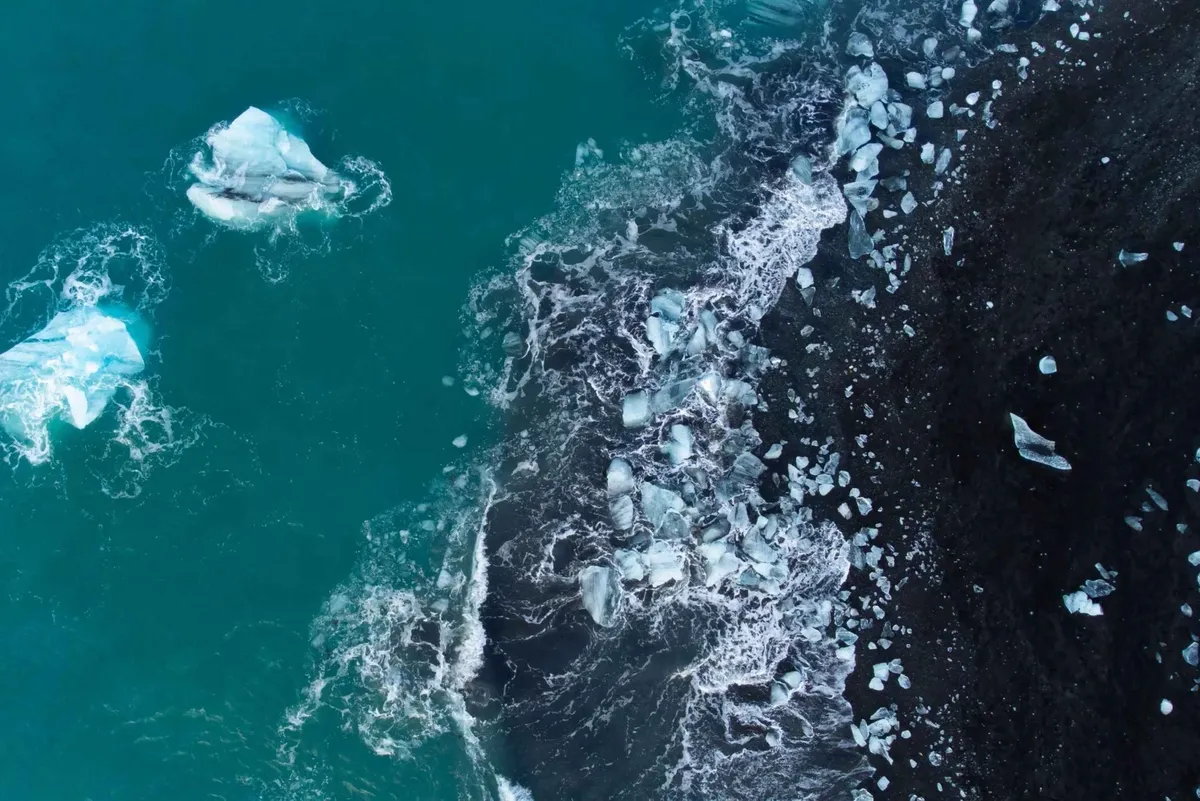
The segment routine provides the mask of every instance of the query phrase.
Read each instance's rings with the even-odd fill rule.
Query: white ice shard
[[[923,74],[914,71],[906,73],[906,82],[908,87],[915,89],[922,90],[926,88],[926,79]]]
[[[909,214],[917,208],[918,204],[912,192],[907,192],[903,197],[901,201],[901,209],[905,214]]]
[[[1045,375],[1051,375],[1056,373],[1057,369],[1055,357],[1048,355],[1041,358],[1038,364],[1038,368],[1041,373]]]
[[[874,58],[874,49],[871,40],[863,34],[858,32],[854,32],[850,34],[846,50],[847,54],[851,56],[860,56],[868,58]]]
[[[1083,591],[1077,591],[1063,596],[1063,601],[1066,608],[1070,613],[1092,616],[1099,616],[1103,615],[1103,611],[1100,605],[1096,603]]]
[[[961,7],[960,24],[964,27],[968,28],[972,26],[978,12],[978,8],[974,0],[965,0]]]
[[[877,143],[868,143],[859,148],[854,154],[849,165],[851,170],[859,173],[868,172],[868,177],[873,174],[877,174],[878,170],[877,158],[884,146]],[[874,164],[874,172],[870,171]]]
[[[865,215],[868,210],[868,202],[877,185],[878,181],[866,179],[844,184],[843,193],[852,207],[857,210],[860,215]],[[868,145],[858,151],[861,153]]]
[[[1147,253],[1143,253],[1129,252],[1123,249],[1118,253],[1118,260],[1123,267],[1129,267],[1142,262],[1146,261],[1149,257]]]
[[[1024,419],[1015,414],[1010,413],[1010,418],[1014,431],[1014,441],[1019,453],[1022,458],[1057,470],[1066,471],[1071,469],[1069,462],[1063,457],[1055,454],[1055,443],[1035,433],[1029,426]]]
[[[928,105],[927,110],[927,116],[932,119],[941,119],[944,115],[944,105],[942,101],[936,101]]]
[[[635,511],[633,501],[629,495],[619,495],[609,499],[609,508],[611,520],[615,529],[619,531],[627,531],[633,527]]]
[[[655,531],[666,537],[676,533],[682,528],[682,533],[686,533],[688,526],[681,516],[686,506],[681,496],[670,490],[647,481],[642,484],[641,495],[643,513]]]
[[[254,228],[276,218],[306,210],[333,210],[349,189],[336,173],[320,162],[302,139],[287,132],[280,121],[258,108],[250,107],[227,126],[217,126],[205,137],[210,153],[197,152],[188,168],[198,181],[187,190],[187,196],[196,208],[211,219],[234,228]]]
[[[43,329],[0,355],[0,425],[15,439],[48,456],[47,423],[61,418],[80,430],[97,419],[125,380],[144,370],[144,360],[124,321],[92,306],[58,313]]]
[[[1200,646],[1195,642],[1193,642],[1182,650],[1182,655],[1186,663],[1194,667],[1200,666]]]
[[[588,566],[580,572],[579,578],[583,605],[598,625],[608,628],[613,627],[621,592],[617,571],[610,567]]]
[[[864,70],[856,66],[850,69],[847,74],[847,89],[854,97],[857,103],[864,108],[868,109],[876,102],[881,100],[886,96],[888,88],[888,79],[883,67],[872,61]]]
[[[872,135],[870,130],[869,115],[867,111],[856,106],[848,109],[844,115],[839,118],[838,137],[838,154],[845,154],[853,152],[870,141]]]
[[[948,256],[952,254],[955,235],[955,228],[952,226],[948,226],[943,233],[943,243],[944,253]]]

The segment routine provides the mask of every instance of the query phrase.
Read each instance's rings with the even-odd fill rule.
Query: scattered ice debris
[[[943,233],[943,244],[945,255],[951,255],[953,248],[955,233],[953,225],[945,229]]]
[[[944,105],[942,101],[936,101],[927,107],[927,116],[932,119],[940,119],[944,117]]]
[[[1041,358],[1038,364],[1039,371],[1044,375],[1051,375],[1057,373],[1057,367],[1055,357],[1048,355]]]
[[[617,571],[609,567],[589,566],[580,571],[579,578],[583,606],[598,625],[608,628],[613,626],[621,592]]]
[[[1100,605],[1094,602],[1084,591],[1080,590],[1063,596],[1063,601],[1066,608],[1070,613],[1092,616],[1099,616],[1103,615],[1103,611]]]
[[[869,108],[876,102],[883,99],[886,95],[888,90],[888,80],[884,69],[873,61],[865,69],[854,66],[847,72],[847,90],[863,108]]]
[[[1145,261],[1149,258],[1147,253],[1132,253],[1123,249],[1119,252],[1118,259],[1122,267],[1129,267]]]
[[[649,397],[645,391],[638,391],[629,394],[623,399],[622,420],[625,428],[642,428],[650,421]]]
[[[1014,431],[1014,441],[1020,456],[1025,459],[1058,470],[1066,471],[1071,469],[1069,462],[1063,457],[1055,454],[1055,443],[1034,432],[1029,426],[1024,419],[1015,414],[1010,413],[1010,418]]]
[[[901,209],[905,214],[909,214],[917,208],[918,204],[912,192],[907,192],[903,197],[901,201]]]
[[[1124,517],[1124,521],[1129,527],[1135,531],[1140,532],[1143,530],[1142,520],[1136,516],[1128,515]]]
[[[1185,242],[1178,241],[1173,243],[1173,248],[1178,252],[1182,252],[1185,246]]]
[[[871,40],[863,34],[858,32],[855,32],[850,35],[846,50],[847,54],[851,56],[859,56],[867,58],[874,58],[874,49]]]
[[[451,442],[455,447],[460,449],[465,447],[468,441],[467,435],[460,435]]]

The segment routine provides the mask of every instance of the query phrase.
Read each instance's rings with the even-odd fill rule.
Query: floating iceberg
[[[16,440],[32,447],[34,454],[45,458],[49,451],[47,423],[61,418],[80,430],[99,417],[115,393],[128,379],[144,370],[144,360],[124,321],[91,306],[58,313],[45,328],[0,355],[0,425]]]
[[[278,120],[258,108],[250,107],[227,126],[214,128],[205,138],[211,152],[211,162],[201,151],[195,154],[189,168],[198,181],[187,190],[187,197],[200,212],[217,222],[236,228],[254,228],[280,217],[306,210],[330,210],[351,191],[351,186],[317,159],[303,140],[287,132]]]
[[[608,567],[588,566],[580,572],[579,578],[583,605],[598,625],[606,628],[613,627],[621,591],[617,570]]]
[[[1033,432],[1024,419],[1010,412],[1010,418],[1014,431],[1014,441],[1022,458],[1059,470],[1066,471],[1070,470],[1071,466],[1065,458],[1054,453],[1055,443]]]

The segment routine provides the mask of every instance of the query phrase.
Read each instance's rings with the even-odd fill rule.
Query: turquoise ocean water
[[[473,278],[502,261],[505,237],[547,211],[580,142],[592,137],[604,148],[665,137],[679,125],[679,109],[655,100],[661,89],[618,45],[623,28],[651,11],[644,1],[508,4],[141,2],[11,5],[0,33],[0,103],[7,120],[0,147],[6,182],[0,197],[0,285],[57,263],[63,275],[111,247],[110,273],[144,298],[143,277],[157,276],[145,315],[152,339],[146,374],[158,404],[171,407],[172,447],[139,463],[113,442],[116,410],[86,429],[54,428],[52,461],[0,470],[0,798],[22,801],[129,799],[374,798],[450,799],[462,793],[462,747],[453,735],[427,743],[408,761],[375,755],[334,716],[292,742],[279,732],[309,679],[311,623],[334,588],[353,572],[364,542],[363,522],[403,502],[419,502],[456,452],[451,440],[465,433],[469,450],[489,443],[496,422],[479,399],[444,384],[463,346],[460,313]],[[339,221],[317,253],[255,256],[263,241],[195,221],[175,177],[194,137],[251,105],[292,112],[315,154],[331,165],[347,154],[369,157],[388,175],[393,201],[371,215]],[[6,348],[46,323],[57,296],[35,289],[22,293],[0,332]]]

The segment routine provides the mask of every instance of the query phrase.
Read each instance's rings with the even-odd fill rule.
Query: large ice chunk
[[[650,482],[643,482],[641,494],[643,513],[657,533],[664,537],[681,536],[686,535],[689,526],[682,516],[686,505],[679,494]]]
[[[124,321],[95,307],[85,307],[59,313],[40,331],[0,355],[0,424],[12,437],[41,451],[48,451],[46,427],[51,420],[62,419],[80,430],[98,418],[123,382],[144,369],[144,360]]]
[[[1067,471],[1071,469],[1069,462],[1063,457],[1055,454],[1055,443],[1041,436],[1033,431],[1024,419],[1015,414],[1010,413],[1010,418],[1014,431],[1014,441],[1021,457],[1057,470]]]
[[[684,554],[664,542],[654,541],[643,555],[643,562],[649,574],[648,579],[651,587],[657,587],[672,581],[682,582],[683,576]]]
[[[876,102],[881,100],[886,96],[888,88],[888,79],[883,67],[872,61],[864,70],[856,66],[850,69],[847,74],[847,89],[859,105],[868,109]]]
[[[617,571],[610,567],[588,566],[580,572],[579,578],[583,605],[598,625],[607,628],[613,627],[621,590]]]
[[[850,35],[846,49],[847,54],[851,56],[860,56],[868,58],[874,58],[874,49],[871,40],[864,34],[857,32],[850,33]]]
[[[1077,591],[1063,596],[1063,601],[1065,606],[1070,613],[1092,616],[1099,616],[1103,615],[1103,611],[1100,605],[1096,603],[1083,591]]]
[[[254,228],[274,218],[304,210],[331,210],[348,189],[336,173],[317,160],[305,142],[287,131],[277,119],[258,108],[250,107],[227,126],[214,128],[205,138],[210,154],[196,153],[189,168],[198,181],[187,190],[188,199],[204,214],[219,223],[238,228]]]

